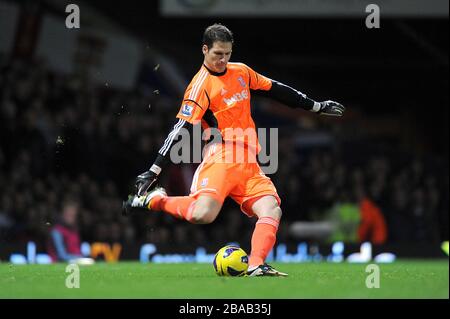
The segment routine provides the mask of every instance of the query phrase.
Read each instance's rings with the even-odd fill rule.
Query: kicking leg
[[[153,211],[162,211],[180,219],[184,219],[195,224],[208,224],[214,221],[218,215],[223,204],[219,200],[207,195],[199,195],[198,197],[182,196],[168,196],[163,188],[156,188],[144,196],[131,196],[123,205],[123,211],[125,215],[128,215],[132,208],[146,208]]]
[[[187,196],[175,197],[162,197],[154,199],[149,208],[153,210],[160,210],[170,214],[178,218],[182,218],[194,224],[208,224],[214,221],[218,215],[222,206],[222,204],[211,196],[205,195],[201,195],[196,198]]]

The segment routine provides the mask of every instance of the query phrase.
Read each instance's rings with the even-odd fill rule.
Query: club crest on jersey
[[[182,108],[181,113],[182,114],[186,116],[191,116],[192,114],[193,107],[186,104],[184,104]]]
[[[238,80],[241,86],[245,88],[246,87],[246,83],[242,77],[240,76],[239,75]]]

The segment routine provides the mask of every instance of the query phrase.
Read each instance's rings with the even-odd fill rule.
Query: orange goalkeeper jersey
[[[215,127],[219,130],[224,141],[242,142],[249,146],[252,146],[259,151],[260,147],[257,139],[254,121],[251,116],[250,103],[250,89],[255,90],[270,90],[272,83],[270,79],[259,74],[246,65],[241,63],[230,63],[227,64],[227,69],[222,73],[216,73],[209,70],[203,64],[198,73],[193,78],[185,92],[182,104],[177,117],[193,124],[201,122],[203,129]]]

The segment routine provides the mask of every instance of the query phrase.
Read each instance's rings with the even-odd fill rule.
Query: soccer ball
[[[236,246],[229,245],[220,249],[216,254],[214,258],[213,263],[215,270],[216,274],[220,276],[244,276],[248,268],[248,256],[244,250]]]

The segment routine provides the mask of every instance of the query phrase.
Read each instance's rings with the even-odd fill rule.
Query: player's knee
[[[259,218],[268,217],[272,218],[276,220],[280,220],[282,215],[282,211],[276,198],[272,196],[267,196],[260,199],[254,203],[252,209],[253,209],[253,213]]]
[[[210,207],[201,206],[194,208],[190,221],[191,222],[195,224],[209,224],[213,222],[215,220],[216,214]]]
[[[282,216],[282,211],[278,204],[274,204],[274,205],[268,208],[260,217],[270,217],[276,220],[280,220]]]

